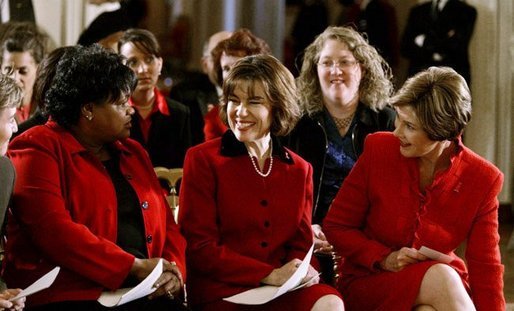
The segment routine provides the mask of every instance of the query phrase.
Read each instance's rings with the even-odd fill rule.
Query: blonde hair
[[[352,53],[361,66],[363,73],[359,89],[359,100],[365,105],[376,111],[387,105],[387,102],[393,91],[392,76],[391,69],[385,60],[379,54],[376,49],[367,42],[367,40],[356,31],[348,27],[329,27],[322,33],[306,48],[300,73],[300,75],[297,80],[300,96],[300,100],[308,115],[312,115],[323,110],[324,106],[322,92],[317,72],[317,66],[321,51],[328,40],[335,40],[344,43]]]
[[[423,129],[431,140],[438,141],[449,140],[453,140],[461,134],[471,118],[471,97],[469,88],[464,78],[451,68],[447,67],[431,67],[426,70],[419,73],[407,80],[403,86],[391,100],[390,103],[394,106],[411,106],[414,110],[417,117]]]

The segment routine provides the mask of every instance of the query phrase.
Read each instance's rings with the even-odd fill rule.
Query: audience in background
[[[2,60],[1,69],[4,74],[9,74],[12,72],[19,86],[23,88],[24,94],[23,102],[17,111],[17,122],[21,123],[27,120],[35,111],[37,106],[32,101],[32,92],[35,81],[37,67],[47,53],[48,43],[49,39],[47,35],[38,30],[36,25],[29,23],[17,23],[10,26],[4,36],[1,45]]]
[[[137,85],[128,102],[137,111],[132,119],[131,137],[141,143],[149,153],[153,166],[161,166],[169,168],[175,168],[182,167],[186,151],[191,145],[191,133],[190,112],[189,108],[178,102],[165,97],[156,86],[162,67],[162,59],[159,45],[155,37],[150,31],[142,29],[128,29],[118,41],[118,51],[124,58],[125,63],[135,74],[137,78]]]
[[[51,85],[53,80],[58,62],[67,50],[71,50],[74,48],[70,46],[64,47],[57,48],[48,54],[41,62],[38,66],[32,94],[32,103],[37,106],[36,110],[32,116],[27,120],[19,125],[18,126],[18,131],[13,136],[13,138],[21,134],[27,130],[37,125],[45,124],[48,118],[44,111],[45,94]]]
[[[368,39],[369,43],[377,49],[377,50],[388,63],[393,70],[393,72],[397,72],[400,58],[400,54],[399,31],[395,8],[390,4],[388,0],[339,0],[343,5],[343,10],[338,19],[337,24],[341,26],[348,26],[353,27],[365,37]]]
[[[217,85],[221,87],[225,79],[236,61],[246,56],[260,54],[271,54],[270,48],[265,41],[251,33],[248,29],[243,28],[236,31],[228,38],[218,43],[211,53],[213,68],[211,72],[211,80],[215,81]],[[219,105],[212,106],[204,118],[205,123],[204,128],[205,140],[210,140],[222,136],[227,129],[226,125],[222,121],[219,116]]]
[[[150,273],[161,258],[164,262],[164,271],[155,284],[156,291],[151,295],[152,299],[143,298],[127,304],[128,310],[179,310],[182,305],[175,297],[181,294],[185,273],[184,242],[166,202],[147,153],[140,144],[128,138],[134,109],[127,101],[137,82],[134,73],[123,64],[121,56],[94,45],[90,47],[76,46],[64,53],[59,61],[51,84],[45,94],[45,110],[51,118],[45,125],[33,127],[12,141],[8,153],[18,173],[13,195],[12,216],[8,220],[8,237],[6,251],[4,277],[8,284],[24,288],[56,266],[62,267],[54,284],[44,292],[36,293],[28,297],[26,305],[42,310],[104,310],[96,300],[102,291],[134,286]]]
[[[277,137],[288,134],[302,113],[298,105],[294,78],[287,68],[272,56],[260,54],[243,58],[232,65],[223,85],[223,97],[221,105],[222,119],[231,128],[221,137],[191,148],[186,157],[180,200],[179,223],[188,242],[186,253],[189,276],[188,288],[189,300],[194,310],[247,310],[247,306],[230,303],[221,299],[264,284],[280,286],[292,275],[312,245],[311,217],[312,199],[312,170],[310,165],[295,154],[282,147]],[[334,289],[327,285],[317,284],[319,280],[317,271],[311,266],[303,282],[309,282],[308,286],[288,293],[256,308],[266,310],[344,310],[343,302]]]
[[[366,135],[378,131],[394,129],[394,111],[385,106],[393,90],[389,66],[376,50],[358,32],[348,27],[329,27],[306,49],[299,78],[297,79],[300,101],[304,108],[305,114],[287,140],[287,145],[310,163],[313,167],[314,197],[313,228],[317,253],[323,261],[324,256],[332,254],[332,247],[326,239],[322,230],[323,221],[331,203],[344,179],[349,173],[363,149],[363,143]],[[327,264],[331,265],[329,259]]]
[[[343,277],[340,289],[350,310],[505,310],[503,291],[503,267],[499,250],[498,217],[498,196],[503,183],[503,175],[498,169],[463,145],[460,136],[471,118],[471,95],[463,77],[450,68],[432,67],[410,78],[391,101],[397,112],[395,133],[377,133],[368,136],[363,153],[340,189],[325,220],[324,229],[329,240],[344,258]],[[427,247],[450,257],[447,261],[422,251],[421,247]],[[466,263],[454,253],[457,247],[466,242]]]
[[[4,240],[4,225],[6,212],[9,204],[14,184],[15,176],[14,168],[9,159],[5,157],[9,141],[13,133],[17,131],[17,125],[15,117],[17,107],[21,104],[23,96],[22,88],[17,85],[16,81],[7,76],[0,74],[0,231],[2,243]],[[25,302],[25,297],[11,302],[8,300],[18,295],[21,289],[6,289],[6,286],[0,278],[0,309],[3,310],[7,309],[12,310],[22,310]]]
[[[199,144],[205,140],[204,131],[204,116],[207,112],[208,108],[218,103],[221,92],[221,86],[217,86],[216,81],[211,80],[213,67],[211,52],[219,42],[230,37],[233,32],[223,31],[212,34],[204,45],[202,59],[201,57],[202,72],[195,71],[193,72],[188,72],[176,82],[171,89],[169,95],[172,98],[184,104],[190,108],[191,114],[192,145]]]
[[[94,43],[98,43],[107,48],[111,48],[116,51],[117,42],[123,31],[124,31],[130,28],[141,27],[141,24],[147,13],[147,7],[146,0],[89,0],[89,3],[97,5],[107,2],[119,2],[120,8],[116,10],[104,12],[95,18],[81,34],[77,43],[81,45],[90,45]]]
[[[401,51],[404,57],[409,58],[408,76],[412,75],[431,66],[450,66],[465,78],[469,85],[471,81],[471,76],[468,50],[477,16],[477,10],[472,6],[464,1],[458,0],[432,0],[415,6],[411,9],[404,32],[401,44]]]

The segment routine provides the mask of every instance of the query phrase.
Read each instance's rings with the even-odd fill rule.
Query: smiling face
[[[27,51],[23,52],[12,52],[4,51],[3,55],[2,64],[2,72],[5,73],[13,72],[13,77],[16,81],[19,86],[23,89],[24,93],[23,106],[31,103],[32,92],[36,76],[37,65],[34,59],[31,54]]]
[[[6,154],[9,141],[13,133],[17,132],[18,128],[15,120],[16,108],[12,107],[13,108],[6,108],[0,109],[0,157]]]
[[[395,122],[395,127],[394,134],[400,141],[400,151],[403,156],[410,158],[416,157],[430,159],[438,156],[438,151],[444,142],[442,141],[436,141],[429,139],[427,134],[423,129],[416,115],[414,109],[410,106],[406,105],[396,107],[397,116]]]
[[[228,96],[227,111],[228,124],[238,140],[247,143],[256,143],[269,137],[272,118],[272,109],[261,82],[240,81],[232,93]],[[251,92],[250,84],[253,83],[253,92]]]
[[[134,92],[143,92],[153,90],[157,83],[162,67],[162,58],[144,52],[131,42],[123,44],[120,48],[120,54],[126,58],[126,65],[133,70],[137,77],[138,81],[137,86]]]
[[[325,105],[334,106],[342,105],[345,106],[357,102],[359,94],[359,87],[362,76],[362,71],[361,67],[355,58],[353,54],[344,43],[336,40],[327,40],[320,52],[317,70],[318,77]]]

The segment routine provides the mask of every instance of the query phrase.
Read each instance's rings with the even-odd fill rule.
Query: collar
[[[154,112],[158,111],[162,114],[168,116],[170,116],[170,114],[166,99],[162,93],[156,88],[154,88],[154,96],[156,105],[154,105],[153,110],[152,108],[151,114],[156,113]],[[133,97],[129,98],[129,104],[134,107],[135,105],[132,98]]]
[[[44,125],[58,136],[59,136],[64,149],[69,150],[71,154],[87,152],[84,146],[74,137],[70,131],[64,128],[51,119]],[[116,140],[107,147],[114,151],[125,154],[131,154],[131,152],[124,143],[124,140]]]
[[[248,152],[245,145],[237,139],[231,130],[227,130],[223,135],[221,139],[221,143],[220,150],[221,155],[229,157],[234,157],[248,154]],[[286,148],[284,148],[278,139],[272,135],[273,152],[273,156],[277,157],[282,161],[289,164],[295,164],[290,153]]]

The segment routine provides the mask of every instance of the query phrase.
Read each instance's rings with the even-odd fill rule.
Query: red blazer
[[[29,306],[67,300],[94,300],[98,298],[102,290],[118,288],[126,278],[133,263],[134,256],[124,251],[115,244],[117,232],[117,203],[115,190],[108,173],[99,160],[91,155],[69,132],[50,120],[46,125],[34,127],[13,140],[9,148],[9,154],[18,173],[13,196],[12,215],[9,219],[4,277],[9,286],[24,288],[57,265],[62,268],[55,282],[50,288],[28,297]],[[129,139],[112,144],[120,153],[120,168],[140,199],[149,257],[160,257],[175,261],[185,276],[185,241],[181,235],[165,200],[147,154],[137,142]]]
[[[221,119],[219,115],[220,105],[215,105],[212,109],[205,114],[204,119],[204,131],[205,141],[211,140],[222,136],[226,131],[228,129]]]
[[[256,173],[243,143],[237,141],[232,132],[228,131],[222,137],[191,148],[186,155],[183,179],[180,192],[179,223],[188,242],[186,253],[188,272],[188,287],[189,301],[193,304],[212,302],[260,285],[260,280],[282,265],[295,258],[303,259],[312,244],[311,217],[312,201],[312,168],[308,163],[295,154],[279,146],[278,142],[274,140],[272,169],[270,175],[264,179]]]
[[[337,195],[324,222],[324,231],[329,241],[346,259],[343,268],[344,280],[349,281],[354,278],[380,272],[375,265],[392,251],[405,247],[419,248],[424,245],[455,257],[450,264],[470,287],[472,298],[478,310],[503,310],[505,303],[503,295],[503,268],[499,251],[498,216],[498,196],[503,182],[503,174],[494,166],[468,149],[459,142],[459,151],[451,160],[450,168],[436,176],[424,195],[419,191],[419,168],[417,158],[406,158],[401,155],[399,141],[392,133],[379,133],[368,136],[363,153]],[[466,264],[454,254],[454,250],[467,239]],[[370,300],[374,290],[381,290],[370,285]]]

